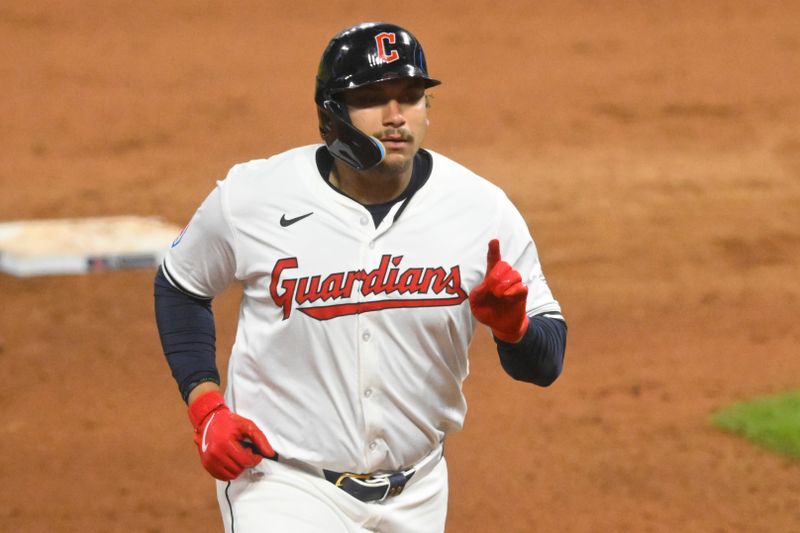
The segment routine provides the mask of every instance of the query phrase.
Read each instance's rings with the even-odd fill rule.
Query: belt
[[[399,495],[414,476],[418,479],[422,478],[436,466],[443,455],[443,448],[441,444],[415,464],[409,468],[397,471],[382,471],[369,474],[360,474],[349,472],[338,472],[325,469],[321,470],[305,463],[284,457],[279,458],[277,452],[273,457],[268,457],[255,447],[250,441],[244,440],[241,444],[268,459],[286,464],[323,477],[347,493],[363,502],[381,502],[392,496]]]
[[[435,450],[428,454],[421,460],[409,468],[392,472],[381,471],[369,474],[360,474],[349,472],[337,472],[324,469],[323,474],[326,479],[350,495],[363,502],[381,502],[392,496],[400,495],[414,475],[418,479],[422,478],[437,465],[443,454],[442,446],[438,446]]]

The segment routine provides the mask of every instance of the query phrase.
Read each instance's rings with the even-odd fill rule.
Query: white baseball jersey
[[[444,156],[432,152],[432,172],[426,183],[409,199],[397,203],[376,229],[368,209],[334,189],[320,177],[314,154],[321,145],[309,145],[265,159],[236,165],[208,196],[166,256],[164,264],[172,282],[195,295],[214,298],[234,280],[244,285],[237,333],[228,368],[226,399],[232,410],[256,422],[281,456],[337,471],[370,472],[410,466],[436,447],[448,433],[461,429],[467,408],[461,386],[468,372],[468,349],[476,324],[469,307],[468,293],[484,279],[488,241],[499,237],[502,257],[521,273],[529,288],[527,313],[561,312],[545,281],[532,238],[521,215],[499,188]]]

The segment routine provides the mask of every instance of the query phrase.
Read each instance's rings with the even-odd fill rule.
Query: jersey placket
[[[383,340],[379,338],[382,333],[375,312],[357,314],[357,339],[360,375],[359,392],[361,398],[364,427],[365,459],[369,470],[373,470],[384,459],[388,452],[384,432],[385,424],[383,418],[384,411],[381,407],[384,389],[382,376],[380,370],[381,358],[385,356],[380,349]],[[357,220],[361,230],[360,234],[361,268],[368,272],[374,269],[379,265],[382,255],[392,252],[383,249],[381,236],[392,226],[392,218],[400,204],[392,208],[379,227],[375,228],[371,217],[364,208],[364,214]],[[381,294],[366,296],[359,291],[359,301],[370,299],[385,299],[389,295]]]

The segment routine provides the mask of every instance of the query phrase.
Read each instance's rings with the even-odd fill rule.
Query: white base
[[[163,222],[159,219],[129,216],[76,219],[17,221],[0,223],[0,270],[9,274],[22,277],[45,275],[74,274],[136,268],[154,268],[159,265],[170,244],[179,234],[181,228]]]

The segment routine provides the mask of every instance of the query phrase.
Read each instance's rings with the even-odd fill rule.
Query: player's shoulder
[[[224,181],[230,186],[243,185],[255,181],[262,183],[272,180],[286,179],[287,173],[296,174],[306,171],[315,164],[315,155],[318,145],[307,145],[290,149],[265,158],[254,159],[236,164],[231,167]]]
[[[458,162],[440,153],[427,149],[425,150],[432,155],[432,168],[431,179],[442,186],[450,188],[453,190],[469,190],[478,193],[504,196],[505,194],[497,185]]]

